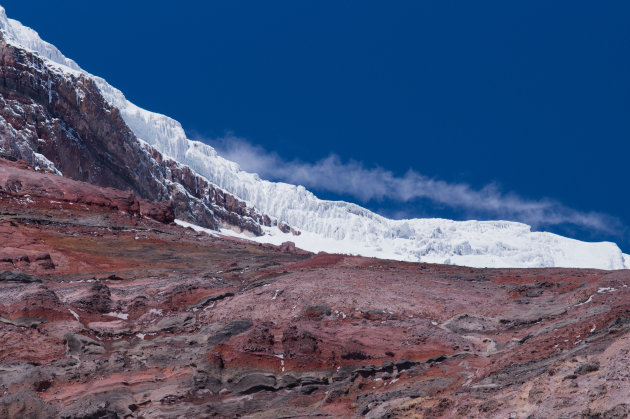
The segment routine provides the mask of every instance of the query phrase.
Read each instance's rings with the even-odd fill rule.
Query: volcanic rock
[[[111,290],[102,282],[97,280],[93,280],[90,285],[81,289],[74,295],[69,300],[70,303],[79,307],[83,310],[88,312],[107,313],[112,310]]]
[[[68,348],[69,353],[74,354],[102,354],[106,352],[102,344],[88,337],[79,334],[67,333],[65,338]]]
[[[18,282],[22,283],[43,282],[34,275],[21,272],[7,271],[0,271],[0,282]]]
[[[627,365],[630,343],[630,272],[575,269],[483,269],[390,261],[343,255],[282,252],[278,246],[264,246],[244,240],[210,235],[142,216],[142,201],[133,193],[97,187],[52,174],[33,171],[20,162],[1,162],[0,254],[4,255],[0,279],[0,417],[296,417],[324,416],[333,417],[623,417],[629,413],[630,374]],[[37,255],[47,255],[55,268],[43,266]]]

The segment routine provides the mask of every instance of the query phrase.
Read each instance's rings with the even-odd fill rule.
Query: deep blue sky
[[[551,198],[579,211],[597,211],[617,217],[630,226],[630,141],[630,1],[529,1],[525,2],[415,1],[380,2],[364,1],[213,1],[109,1],[105,2],[0,0],[8,15],[33,28],[87,70],[105,78],[138,105],[176,118],[190,134],[213,139],[230,131],[285,158],[313,162],[335,152],[343,162],[353,158],[369,167],[380,166],[402,176],[410,168],[427,176],[480,188],[492,182],[527,199]],[[403,209],[408,215],[465,217],[460,209],[433,206],[428,202],[369,201],[364,205],[390,213]],[[560,226],[548,226],[550,230],[586,239],[608,239],[618,242],[626,252],[630,251],[630,238]],[[319,191],[319,195],[335,199],[335,194]]]

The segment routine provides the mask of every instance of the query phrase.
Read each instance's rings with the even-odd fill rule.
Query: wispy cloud
[[[384,200],[403,202],[425,199],[461,212],[470,217],[504,219],[524,222],[536,228],[563,225],[571,225],[616,236],[624,226],[619,219],[602,213],[577,211],[551,199],[530,200],[510,192],[505,192],[496,184],[489,184],[480,189],[476,189],[465,183],[451,183],[423,175],[411,169],[402,176],[397,176],[391,171],[378,167],[366,167],[363,163],[352,160],[345,162],[333,154],[314,163],[296,160],[286,161],[277,154],[233,135],[229,135],[222,138],[209,141],[223,157],[236,162],[246,171],[257,173],[264,179],[273,180],[302,185],[310,189],[352,196],[362,203]]]

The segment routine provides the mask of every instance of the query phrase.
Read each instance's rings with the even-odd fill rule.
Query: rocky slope
[[[6,42],[4,33],[0,32],[0,155],[15,159],[22,159],[39,169],[55,172],[69,178],[97,185],[131,191],[142,198],[157,201],[171,201],[177,217],[214,229],[227,225],[261,235],[261,225],[271,226],[272,220],[194,173],[190,168],[165,157],[152,147],[138,140],[121,117],[119,112],[105,101],[94,81],[80,73],[71,73],[60,71],[37,55]]]
[[[278,247],[202,233],[172,224],[170,207],[143,201],[128,193],[94,186],[31,170],[26,164],[0,161],[0,417],[65,417],[69,418],[118,417],[387,417],[570,418],[627,417],[630,412],[628,362],[630,342],[630,272],[565,269],[478,269],[300,252],[288,243]]]

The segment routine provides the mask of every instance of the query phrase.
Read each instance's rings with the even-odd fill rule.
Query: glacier
[[[57,70],[74,75],[81,74],[94,80],[106,100],[120,111],[122,116],[139,141],[144,141],[165,155],[189,167],[215,185],[245,201],[262,212],[299,230],[301,234],[282,233],[278,228],[264,228],[265,234],[260,237],[248,236],[242,233],[223,230],[223,234],[276,244],[288,241],[294,241],[297,247],[316,252],[322,251],[417,262],[441,263],[477,267],[515,268],[560,267],[610,269],[630,269],[630,255],[623,254],[616,244],[609,242],[584,242],[545,232],[533,232],[527,224],[508,221],[457,221],[442,219],[425,219],[391,220],[352,203],[322,200],[302,186],[263,180],[258,175],[241,170],[238,164],[223,158],[210,145],[188,139],[180,123],[169,117],[140,108],[126,99],[123,93],[102,79],[83,70],[72,60],[64,56],[56,47],[40,38],[37,32],[6,16],[5,10],[0,5],[0,28],[8,42],[38,54]]]

